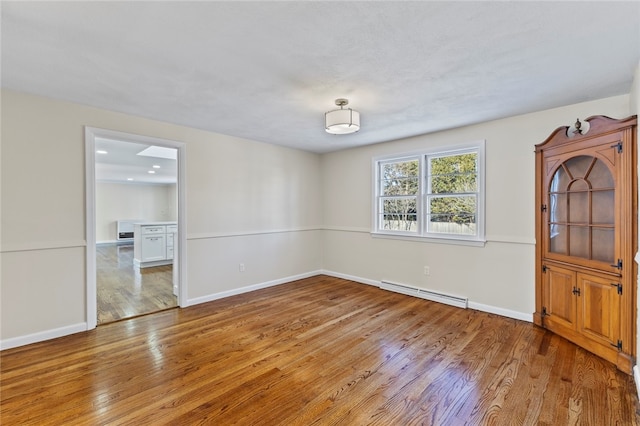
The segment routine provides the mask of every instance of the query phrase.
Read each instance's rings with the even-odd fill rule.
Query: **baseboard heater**
[[[116,220],[117,236],[117,242],[134,242],[134,224],[136,223],[143,222],[143,220]]]
[[[468,298],[455,296],[411,286],[391,282],[382,280],[379,287],[382,289],[429,300],[465,309],[468,307]]]

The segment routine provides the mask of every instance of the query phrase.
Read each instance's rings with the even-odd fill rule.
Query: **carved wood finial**
[[[579,119],[578,117],[574,125],[575,129],[573,132],[575,134],[582,134],[581,126],[582,124]]]

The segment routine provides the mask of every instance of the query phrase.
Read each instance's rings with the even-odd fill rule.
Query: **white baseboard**
[[[188,299],[185,307],[208,302],[224,298],[249,292],[282,284],[301,279],[307,278],[318,275],[323,274],[323,271],[313,271],[297,275],[296,275],[256,284],[212,294],[191,299]]]
[[[327,270],[323,270],[318,273],[325,275],[357,282],[360,283],[374,286],[379,288],[380,282],[373,280],[336,272]]]
[[[506,317],[520,320],[532,323],[533,321],[533,314],[519,312],[489,305],[482,304],[469,300],[468,305],[469,308]],[[378,287],[380,286],[380,281],[344,274],[326,270],[320,272],[325,275],[341,278],[361,283]]]
[[[633,368],[633,373],[634,381],[636,386],[636,390],[639,400],[640,398],[640,370],[637,364]]]
[[[489,305],[482,304],[470,301],[469,300],[468,307],[472,309],[478,310],[484,312],[491,313],[506,317],[533,323],[533,313],[530,314],[506,309]]]
[[[39,342],[56,338],[80,332],[87,331],[87,323],[79,323],[58,328],[12,338],[0,340],[0,350],[4,350]]]

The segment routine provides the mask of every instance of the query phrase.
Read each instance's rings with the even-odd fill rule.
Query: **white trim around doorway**
[[[96,227],[95,188],[96,184],[95,169],[95,138],[102,138],[119,140],[127,142],[147,144],[177,149],[178,153],[177,164],[178,218],[178,244],[179,252],[174,264],[177,268],[178,287],[177,299],[180,307],[187,307],[187,281],[186,266],[187,262],[186,243],[186,144],[182,142],[85,126],[85,154],[86,236],[86,305],[87,331],[97,326],[96,250]]]

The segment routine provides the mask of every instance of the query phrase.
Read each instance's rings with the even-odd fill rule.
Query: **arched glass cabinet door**
[[[547,249],[549,253],[612,264],[615,258],[615,181],[611,172],[603,160],[597,157],[588,155],[580,155],[565,160],[557,167],[550,180],[547,197],[548,208],[547,221]]]

